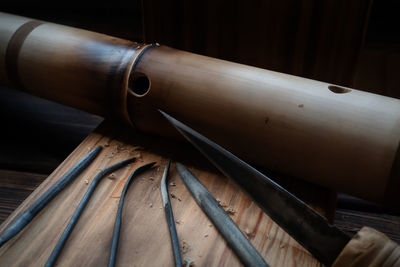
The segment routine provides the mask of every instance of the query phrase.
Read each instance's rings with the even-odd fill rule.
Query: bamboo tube
[[[159,132],[161,123],[153,123],[159,115],[151,110],[159,108],[182,120],[223,146],[243,157],[275,171],[282,172],[370,200],[388,205],[398,203],[399,183],[397,156],[400,133],[400,101],[396,99],[275,72],[196,55],[166,47],[159,47],[149,51],[142,57],[135,70],[146,74],[151,81],[151,91],[142,99],[130,99],[131,117],[137,127],[145,131]],[[155,118],[149,119],[151,113]]]
[[[157,109],[161,109],[182,121],[244,159],[261,165],[271,170],[284,173],[385,205],[394,206],[400,199],[399,159],[398,150],[400,138],[400,100],[329,84],[189,53],[164,46],[147,46],[95,33],[49,23],[40,24],[30,31],[27,25],[32,20],[0,13],[0,81],[12,86],[17,86],[30,93],[105,116],[117,116],[143,131],[172,136],[176,133],[158,113]]]

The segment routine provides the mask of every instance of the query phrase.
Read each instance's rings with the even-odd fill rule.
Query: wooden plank
[[[21,204],[23,200],[29,196],[32,192],[47,176],[47,175],[22,172],[6,170],[0,170],[0,224]]]
[[[127,177],[137,167],[148,162],[157,161],[157,166],[136,178],[126,198],[125,203],[117,265],[152,266],[173,266],[173,259],[168,230],[163,211],[159,184],[167,158],[182,162],[188,167],[222,204],[234,210],[233,219],[271,266],[321,266],[316,260],[257,207],[249,197],[227,178],[221,175],[203,158],[192,147],[172,142],[165,139],[141,135],[121,126],[104,122],[101,127],[84,140],[81,144],[24,202],[0,227],[0,233],[19,214],[75,163],[80,158],[96,145],[103,144],[104,149],[92,165],[57,197],[17,236],[4,245],[0,250],[0,266],[39,266],[45,263],[60,235],[88,186],[85,180],[91,181],[96,173],[106,166],[134,155],[138,156],[138,160],[127,167],[116,172],[114,178],[106,178],[101,182],[81,217],[58,260],[58,266],[105,266],[108,258],[114,221],[120,194]],[[177,226],[178,235],[182,246],[183,256],[194,259],[196,266],[241,266],[240,262],[192,198],[172,165],[171,181],[177,185],[169,188],[176,197],[171,200]]]

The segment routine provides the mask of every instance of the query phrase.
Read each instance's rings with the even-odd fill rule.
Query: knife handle
[[[392,266],[400,266],[400,246],[382,233],[369,227],[363,227],[350,241],[344,248],[331,267],[347,266],[356,267],[363,266],[378,267],[383,266],[387,267]]]

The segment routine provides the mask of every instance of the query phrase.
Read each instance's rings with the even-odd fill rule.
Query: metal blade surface
[[[323,264],[331,265],[340,253],[346,244],[350,241],[350,237],[336,227],[329,224],[327,220],[303,202],[266,176],[228,151],[172,117],[160,110],[160,111],[175,127],[191,143],[211,161],[223,174],[232,179],[251,196],[254,201],[283,229],[296,240]]]

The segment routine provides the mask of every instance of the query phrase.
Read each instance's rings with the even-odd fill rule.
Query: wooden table
[[[102,125],[85,139],[72,153],[15,211],[1,226],[0,232],[19,214],[75,163],[80,158],[97,145],[103,145],[104,149],[95,161],[70,185],[62,192],[17,236],[11,240],[0,249],[0,266],[36,266],[44,264],[72,214],[95,174],[106,166],[132,156],[138,157],[135,162],[101,181],[68,241],[58,261],[58,266],[105,266],[108,259],[114,220],[121,191],[128,176],[138,166],[153,161],[157,162],[156,166],[136,178],[129,191],[124,208],[122,229],[117,261],[118,266],[173,266],[173,260],[169,234],[161,201],[160,181],[167,158],[181,162],[188,166],[200,180],[231,214],[232,218],[266,260],[271,266],[319,266],[318,262],[294,240],[274,223],[252,200],[227,178],[220,174],[195,150],[190,146],[158,137],[139,134],[128,128],[105,120]],[[170,180],[176,186],[169,186],[169,190],[175,197],[171,198],[183,257],[189,257],[195,260],[195,266],[241,266],[240,262],[208,219],[194,201],[180,179],[173,165],[170,172]],[[300,196],[312,196],[307,201],[325,215],[333,215],[332,199],[328,190],[290,180],[289,189],[295,187]],[[285,183],[285,178],[279,182]]]

